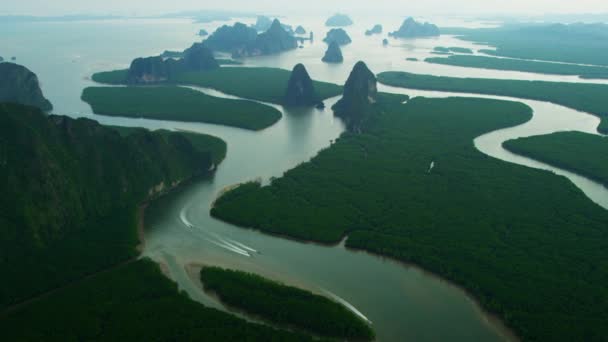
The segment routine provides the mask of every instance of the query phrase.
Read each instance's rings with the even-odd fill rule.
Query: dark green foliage
[[[303,64],[297,64],[294,68],[289,79],[283,102],[284,106],[313,106],[319,103],[321,100],[316,93],[313,82]]]
[[[122,70],[118,70],[103,72],[96,73],[92,75],[91,79],[96,82],[99,83],[113,85],[121,85],[126,84],[127,80],[127,76],[129,72],[129,69],[124,69]]]
[[[46,111],[52,110],[52,104],[44,97],[40,87],[38,79],[36,75],[25,67],[17,64],[7,62],[5,63],[0,63],[0,102],[11,102],[34,106]]]
[[[277,122],[281,117],[281,113],[272,107],[250,101],[234,100],[213,97],[191,89],[173,86],[165,86],[163,87],[90,87],[83,90],[82,99],[91,105],[94,112],[103,115],[134,117],[191,122],[202,122],[232,126],[253,130],[258,130],[266,128]]]
[[[368,36],[376,34],[380,34],[383,32],[383,28],[382,25],[378,24],[376,24],[372,29],[366,30],[365,34]]]
[[[353,41],[351,39],[345,30],[340,28],[334,28],[327,32],[326,36],[323,41],[326,43],[331,44],[329,43],[334,42],[341,46],[349,44]]]
[[[291,73],[287,70],[272,68],[229,67],[231,68],[222,68],[208,72],[188,73],[181,74],[175,81],[179,83],[199,86],[213,88],[226,93],[249,99],[278,104],[282,104]],[[339,95],[342,91],[342,87],[334,84],[322,82],[314,81],[313,85],[320,99],[324,99]]]
[[[254,274],[211,267],[204,267],[200,273],[205,289],[218,295],[224,303],[275,323],[288,327],[292,326],[318,335],[342,339],[365,341],[373,340],[374,334],[370,327],[361,319],[342,305],[326,298],[298,288],[288,286],[266,279]]]
[[[219,68],[219,64],[215,59],[213,54],[211,50],[207,48],[204,44],[200,43],[194,43],[190,48],[186,49],[183,53],[183,68],[187,71],[198,71],[211,70]]]
[[[350,74],[348,79],[345,84],[344,89],[343,96],[332,108],[336,116],[341,117],[350,129],[357,130],[361,128],[364,123],[372,114],[374,105],[377,100],[378,95],[376,78],[374,74],[369,70],[364,62],[359,61],[354,67]]]
[[[426,62],[438,64],[489,69],[516,71],[548,74],[569,75],[578,75],[587,78],[608,78],[608,67],[591,66],[546,62],[532,61],[513,59],[478,56],[454,55],[445,58],[429,58],[425,59]]]
[[[603,184],[608,188],[608,138],[579,132],[559,132],[553,134],[523,138],[508,141],[503,144],[506,149],[515,153],[527,156],[545,163],[563,168],[595,180]]]
[[[188,139],[191,144],[198,150],[202,152],[208,153],[212,156],[213,162],[217,165],[225,159],[227,150],[227,146],[226,142],[216,137],[204,134],[187,132],[185,131],[177,131],[178,134]],[[106,126],[117,131],[121,136],[126,137],[141,131],[145,132],[149,130],[137,127],[111,126]],[[158,130],[153,133],[155,134],[159,134],[167,137],[177,132],[166,130]]]
[[[312,341],[310,336],[278,330],[258,324],[249,323],[226,313],[206,307],[191,300],[184,294],[178,292],[177,286],[159,272],[158,266],[151,261],[141,260],[117,267],[112,270],[81,281],[5,316],[0,318],[0,330],[5,341],[137,341]]]
[[[420,61],[416,58],[413,58],[409,57],[411,58],[406,58],[407,61],[410,61],[415,62]]]
[[[402,105],[399,101],[387,103],[383,113],[371,117],[365,130],[357,134],[347,132],[335,143],[310,161],[288,172],[268,186],[249,184],[219,198],[211,213],[216,217],[245,226],[303,239],[336,243],[348,234],[347,246],[365,250],[417,264],[463,286],[488,310],[497,314],[524,340],[555,341],[600,340],[608,335],[608,260],[605,252],[608,247],[608,212],[593,203],[578,189],[566,179],[547,172],[514,165],[484,155],[474,147],[473,139],[490,131],[522,124],[532,117],[532,109],[520,103],[468,98],[427,99],[415,98]],[[436,163],[429,172],[430,162]]]
[[[342,63],[344,59],[342,54],[341,49],[338,43],[332,40],[329,44],[324,56],[322,59],[323,62],[330,63]]]
[[[383,72],[378,75],[378,80],[382,83],[393,86],[417,89],[473,93],[507,96],[550,102],[577,110],[584,111],[596,115],[602,119],[598,128],[599,132],[608,133],[608,89],[608,85],[597,84],[511,80],[443,77],[425,75],[421,75],[402,72]]]
[[[461,35],[463,39],[496,46],[497,50],[481,50],[485,53],[500,56],[518,58],[565,62],[608,66],[608,46],[606,42],[608,38],[608,24],[588,24],[576,23],[568,25],[561,24],[521,25],[508,25],[500,28],[482,29],[453,29],[446,33]]]
[[[254,46],[250,48],[249,55],[256,55],[260,54],[265,55],[270,54],[274,54],[289,50],[296,49],[298,46],[296,39],[284,29],[278,19],[275,19],[269,29],[265,32],[258,35]]]
[[[342,14],[338,13],[327,19],[325,25],[331,27],[340,27],[349,26],[353,24],[353,22],[350,17],[344,14]]]
[[[404,21],[399,30],[388,34],[396,38],[409,38],[426,37],[430,37],[439,36],[440,32],[437,26],[426,22],[424,23],[420,23],[415,21],[411,16]]]
[[[135,241],[134,210],[138,203],[153,197],[177,184],[207,172],[213,162],[209,150],[200,150],[179,133],[156,134],[141,130],[123,139],[118,133],[91,120],[54,116],[48,117],[35,108],[9,104],[0,104],[0,268],[6,276],[0,286],[0,307],[13,304],[77,278],[133,257]]]

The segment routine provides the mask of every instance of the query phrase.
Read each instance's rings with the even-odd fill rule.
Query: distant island
[[[25,67],[17,64],[6,62],[0,63],[0,102],[12,102],[37,107],[44,111],[50,111],[53,107],[49,100],[44,97],[41,89],[37,75]]]
[[[279,20],[275,19],[269,29],[265,33],[258,34],[256,29],[241,23],[237,23],[232,26],[223,26],[218,29],[205,40],[205,44],[213,50],[232,53],[233,57],[244,57],[265,55],[277,53],[298,48],[297,39],[287,32]]]
[[[338,13],[327,19],[325,25],[329,27],[342,27],[349,26],[353,24],[353,22],[350,18],[350,17],[344,14],[343,14]]]
[[[383,26],[379,24],[376,24],[373,28],[366,31],[365,34],[368,36],[376,34],[381,34],[383,31]]]
[[[307,32],[304,28],[304,27],[300,25],[294,30],[295,34],[302,35],[306,34]]]
[[[389,44],[389,43],[388,39],[384,38],[382,42],[383,46],[388,46]]]
[[[344,61],[340,46],[334,41],[331,41],[326,52],[325,53],[324,57],[322,59],[323,62],[330,63],[342,63]]]
[[[205,29],[201,29],[198,34],[199,36],[204,37],[208,35],[208,33]]]
[[[408,38],[429,37],[433,37],[441,35],[439,29],[436,25],[431,24],[427,22],[423,23],[416,22],[412,17],[406,19],[398,30],[391,33],[389,35],[396,38]]]
[[[351,43],[352,41],[351,39],[345,30],[340,28],[334,28],[329,31],[323,41],[329,44],[331,42],[335,42],[339,45],[346,45]]]
[[[273,20],[266,16],[258,16],[256,20],[256,22],[252,27],[256,29],[257,31],[262,32],[266,31],[272,26]]]

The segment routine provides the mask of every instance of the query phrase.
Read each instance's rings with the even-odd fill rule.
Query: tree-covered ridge
[[[397,38],[407,38],[430,37],[439,36],[440,32],[439,28],[435,25],[427,22],[422,23],[418,22],[411,17],[407,17],[402,24],[398,30],[393,32],[389,33],[390,36]]]
[[[459,35],[459,38],[489,45],[495,46],[497,50],[481,50],[485,53],[498,56],[518,58],[608,66],[608,46],[605,42],[608,38],[608,25],[599,23],[594,24],[574,23],[572,24],[529,24],[507,25],[497,28],[473,29],[447,29],[446,33]]]
[[[89,103],[96,114],[116,116],[135,117],[141,117],[153,119],[192,122],[201,122],[224,125],[253,130],[260,130],[268,127],[280,120],[281,114],[278,110],[269,106],[251,101],[227,99],[210,96],[189,88],[170,86],[161,86],[157,87],[90,87],[83,90],[82,98],[85,102]]]
[[[0,322],[0,330],[4,339],[8,341],[70,341],[75,340],[98,341],[262,341],[313,341],[310,336],[271,328],[263,325],[251,323],[215,309],[208,308],[191,300],[183,292],[179,292],[176,284],[161,274],[158,265],[148,260],[140,260],[123,265],[104,273],[99,274],[70,286],[1,317]]]
[[[4,62],[0,61],[0,102],[10,102],[33,106],[40,108],[41,110],[48,111],[52,110],[52,104],[44,97],[39,83],[38,78],[35,74],[25,67],[14,63]]]
[[[598,132],[608,133],[608,99],[605,95],[608,91],[608,85],[602,84],[555,82],[469,78],[463,78],[423,75],[401,72],[383,72],[378,75],[379,82],[392,86],[416,89],[472,93],[506,96],[551,102],[563,106],[593,114],[601,118],[601,122],[598,128]]]
[[[318,335],[340,339],[366,341],[372,340],[375,335],[367,323],[343,306],[325,297],[314,294],[308,291],[278,283],[264,278],[254,274],[211,267],[204,267],[200,274],[205,290],[210,291],[218,295],[222,302],[280,325],[297,328]]]
[[[507,141],[503,144],[506,149],[512,152],[530,157],[544,162],[579,174],[597,181],[608,187],[608,138],[600,136],[579,132],[559,132],[547,135],[528,137]]]
[[[210,149],[201,149],[201,144],[195,145],[178,133],[154,133],[142,130],[123,138],[115,131],[89,119],[73,119],[61,116],[47,116],[36,108],[13,104],[0,104],[0,267],[6,277],[0,286],[0,307],[12,304],[69,281],[133,257],[136,238],[134,224],[135,208],[139,203],[157,195],[180,183],[207,172],[214,161]]]
[[[608,289],[608,261],[604,252],[608,246],[608,213],[590,201],[572,184],[564,178],[545,172],[511,164],[488,157],[474,148],[473,139],[487,132],[524,123],[532,117],[531,109],[523,104],[494,100],[463,98],[434,99],[414,98],[403,105],[399,100],[384,103],[386,109],[379,115],[373,115],[362,132],[345,134],[335,143],[309,162],[289,171],[268,186],[251,183],[227,193],[216,201],[211,213],[216,217],[235,224],[302,239],[336,243],[348,234],[347,247],[362,249],[417,264],[463,286],[488,310],[497,314],[524,340],[562,341],[581,340],[600,340],[607,335]],[[379,102],[388,101],[380,95]]]
[[[425,62],[439,64],[466,67],[501,70],[527,72],[547,74],[568,75],[578,76],[589,79],[597,79],[608,78],[608,67],[593,66],[545,62],[493,57],[480,56],[452,55],[447,57],[435,57],[425,59]]]

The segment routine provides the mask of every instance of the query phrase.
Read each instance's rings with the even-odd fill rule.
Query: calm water
[[[87,116],[108,124],[157,128],[183,129],[215,135],[228,142],[228,155],[212,179],[201,181],[152,205],[146,213],[146,255],[167,265],[170,276],[197,301],[223,309],[220,303],[205,295],[187,273],[185,267],[191,264],[217,265],[254,272],[317,292],[338,297],[349,303],[362,315],[371,321],[380,341],[423,340],[492,341],[512,338],[498,323],[486,316],[463,291],[419,269],[364,253],[349,251],[341,246],[329,247],[291,241],[232,226],[212,219],[208,214],[211,203],[224,188],[242,182],[259,178],[266,181],[311,158],[337,138],[344,130],[342,123],[334,118],[330,110],[318,111],[283,112],[284,118],[269,129],[257,132],[212,125],[97,116],[92,114],[89,106],[79,100],[82,89],[92,84],[88,79],[93,72],[127,67],[134,57],[157,54],[166,49],[183,49],[199,38],[194,35],[202,27],[212,32],[220,23],[198,24],[177,20],[121,20],[101,22],[64,23],[43,23],[16,25],[0,25],[0,56],[17,56],[17,62],[26,65],[39,75],[45,93],[56,107],[54,112],[74,116]],[[299,24],[315,32],[316,42],[305,44],[305,48],[275,56],[245,59],[246,66],[269,66],[290,69],[297,62],[304,63],[314,78],[342,84],[357,60],[365,60],[374,72],[399,70],[436,75],[574,81],[579,78],[471,69],[404,61],[406,57],[425,58],[435,46],[459,46],[477,49],[486,48],[446,36],[437,39],[393,40],[388,48],[381,45],[384,35],[367,37],[362,33],[376,23],[355,19],[359,24],[347,29],[354,42],[343,49],[345,64],[328,66],[320,61],[326,47],[322,40],[326,31],[322,19],[300,18],[285,18],[284,22],[295,26]],[[596,202],[606,204],[606,189],[575,175],[506,152],[501,146],[502,141],[515,137],[572,129],[594,133],[598,120],[594,117],[562,107],[535,101],[524,101],[535,109],[535,119],[521,126],[488,134],[476,139],[475,144],[483,152],[498,158],[528,166],[549,169],[568,176]],[[415,91],[381,87],[382,90],[425,96],[448,96],[448,93]],[[403,18],[383,18],[386,32],[397,28]],[[223,94],[199,89],[217,96]],[[336,99],[327,100],[328,108]]]

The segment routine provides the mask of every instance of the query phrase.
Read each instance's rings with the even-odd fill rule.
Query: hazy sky
[[[295,1],[277,0],[224,0],[220,1],[196,0],[1,0],[0,13],[6,14],[58,15],[65,14],[128,14],[144,15],[189,10],[216,9],[239,10],[259,12],[272,12],[279,14],[289,11],[316,12],[322,13],[339,11],[353,14],[372,11],[379,12],[398,11],[405,15],[488,14],[524,14],[539,15],[545,13],[608,13],[608,0],[443,0],[406,0],[299,0]]]

